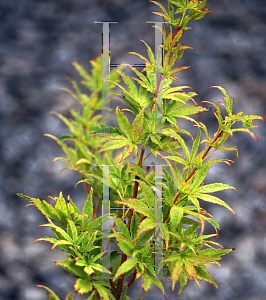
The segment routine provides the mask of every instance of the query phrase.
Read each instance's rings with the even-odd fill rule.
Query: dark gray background
[[[126,53],[133,50],[146,55],[146,48],[138,40],[143,38],[152,48],[154,44],[154,29],[145,22],[159,19],[150,13],[158,8],[146,0],[141,1],[119,0],[45,0],[23,0],[17,1],[1,0],[0,5],[0,155],[0,185],[0,300],[47,300],[45,291],[36,287],[38,283],[50,287],[63,299],[72,288],[74,280],[58,267],[54,266],[53,259],[62,259],[62,253],[56,249],[50,253],[51,245],[43,242],[33,244],[34,240],[50,233],[49,228],[42,227],[38,229],[38,225],[47,221],[33,206],[25,209],[26,201],[17,197],[15,193],[20,192],[35,197],[57,196],[61,190],[66,197],[69,193],[80,208],[86,198],[81,185],[73,188],[79,177],[74,171],[59,172],[64,165],[58,162],[53,167],[51,163],[56,156],[61,156],[62,152],[56,143],[43,135],[48,132],[57,136],[66,132],[64,125],[49,111],[56,110],[69,117],[69,109],[76,107],[75,101],[57,87],[62,86],[71,87],[65,77],[79,78],[71,64],[74,60],[90,70],[89,60],[100,54],[102,26],[93,21],[119,21],[119,24],[111,24],[111,63],[140,63],[140,59]],[[266,220],[265,196],[266,190],[265,151],[265,125],[261,122],[255,122],[260,128],[254,130],[260,139],[256,142],[245,133],[237,133],[228,145],[239,145],[240,159],[233,154],[218,153],[218,157],[226,157],[236,160],[231,167],[224,164],[215,165],[207,178],[207,182],[223,182],[235,186],[239,192],[227,191],[220,195],[236,212],[236,217],[224,208],[214,205],[206,206],[222,226],[217,241],[227,248],[237,248],[234,252],[225,256],[221,262],[222,269],[215,265],[208,266],[219,286],[218,290],[206,283],[199,290],[195,282],[190,282],[179,299],[197,299],[228,300],[234,299],[265,300],[266,288],[266,238],[265,234]],[[198,103],[204,100],[219,101],[223,95],[217,90],[208,88],[213,85],[222,85],[235,100],[235,111],[244,111],[248,114],[259,114],[265,118],[266,101],[266,0],[209,0],[207,7],[214,12],[202,20],[191,22],[193,29],[184,33],[183,44],[191,46],[196,50],[187,50],[179,65],[193,65],[193,67],[179,74],[180,84],[192,86],[199,95],[196,99]],[[159,290],[154,286],[146,295],[145,299],[164,299]],[[141,293],[141,279],[130,288],[133,300]],[[175,292],[171,292],[171,284],[165,281],[167,299],[177,299],[178,285]],[[211,113],[206,121],[209,126],[215,126],[215,120]],[[75,299],[85,299],[78,295]]]

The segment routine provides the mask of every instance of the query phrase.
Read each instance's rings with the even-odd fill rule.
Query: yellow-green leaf
[[[236,190],[237,189],[233,187],[226,184],[220,183],[212,183],[214,184],[209,184],[201,186],[195,189],[195,192],[198,193],[212,193],[224,190],[232,189]]]
[[[80,279],[77,279],[74,285],[74,288],[77,293],[80,294],[88,293],[88,292],[92,291],[92,282],[91,282],[86,279],[78,278]]]
[[[119,127],[124,134],[129,138],[132,140],[132,133],[130,124],[127,118],[123,112],[119,109],[119,106],[118,106],[115,113],[116,117]]]
[[[115,275],[116,278],[132,269],[133,268],[134,268],[138,260],[136,259],[138,258],[132,258],[134,259],[129,259],[124,262],[118,269]]]
[[[172,287],[172,291],[174,291],[175,286],[176,282],[178,279],[183,269],[183,260],[181,256],[180,258],[176,263],[174,267],[171,275]]]
[[[183,216],[183,208],[178,206],[173,206],[170,211],[170,221],[172,225],[173,229],[174,227],[175,229],[180,222]]]
[[[195,194],[195,196],[205,201],[209,202],[223,206],[235,214],[236,214],[233,209],[231,209],[229,205],[227,205],[224,201],[217,197],[210,195],[206,194],[202,194],[198,193],[199,194]]]

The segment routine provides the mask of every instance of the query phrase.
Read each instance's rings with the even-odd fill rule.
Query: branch
[[[224,131],[219,131],[221,132],[217,132],[217,134],[214,139],[213,138],[212,144],[214,143],[222,136],[223,132]],[[191,178],[197,169],[197,167],[194,167],[194,168],[188,177],[185,181],[186,182],[188,182]],[[202,157],[203,160],[207,155],[210,150],[211,150],[212,146],[209,146],[205,151]],[[164,223],[167,219],[170,213],[170,209],[169,209],[166,214],[163,220]],[[181,193],[179,192],[178,192],[174,199],[174,204],[175,204],[177,200]]]

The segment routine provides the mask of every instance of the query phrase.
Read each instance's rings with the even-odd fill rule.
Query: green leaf
[[[137,233],[137,239],[138,239],[140,235],[144,232],[149,231],[155,228],[155,221],[151,219],[147,218],[145,218],[139,225],[139,227]]]
[[[119,108],[119,106],[118,106],[115,113],[116,117],[119,127],[126,136],[132,140],[133,139],[132,134],[131,127],[129,122],[127,118],[124,114]]]
[[[77,279],[74,285],[74,288],[77,293],[82,295],[82,294],[91,292],[93,287],[92,284],[92,282],[86,279],[78,278],[80,279]]]
[[[84,267],[75,265],[71,258],[67,258],[62,260],[56,261],[55,260],[55,265],[57,265],[61,267],[67,271],[74,274],[80,276],[78,277],[86,279],[89,276],[84,271]]]
[[[201,169],[198,170],[195,176],[191,185],[191,191],[195,190],[199,185],[203,182],[207,175],[210,167],[209,165],[203,165]]]
[[[254,138],[256,142],[258,139],[258,137],[250,130],[246,128],[238,128],[236,129],[232,129],[232,132],[235,132],[240,131],[249,133],[252,137],[253,138]]]
[[[49,224],[45,224],[41,225],[38,226],[48,227],[52,227],[55,231],[59,233],[62,238],[62,239],[66,240],[70,242],[73,242],[72,238],[61,228],[60,227],[55,225],[51,220],[50,218],[46,216],[47,220],[48,220]]]
[[[195,269],[197,273],[197,276],[199,280],[203,280],[212,284],[217,288],[218,288],[218,285],[211,275],[209,273],[207,269],[204,265],[197,265],[199,266],[194,266]]]
[[[128,145],[127,145],[124,149],[122,153],[122,156],[119,162],[120,163],[127,158],[133,153],[133,158],[137,157],[136,156],[135,154],[137,147],[138,146],[130,144]]]
[[[177,280],[178,280],[181,273],[183,269],[183,260],[181,256],[180,258],[176,263],[174,267],[171,275],[172,287],[172,291],[174,291],[175,285]]]
[[[130,226],[130,230],[132,238],[133,240],[136,236],[136,235],[140,221],[138,216],[137,215],[135,211],[134,210]]]
[[[191,158],[192,160],[195,156],[198,150],[199,144],[200,144],[201,132],[201,128],[199,128],[198,134],[194,142],[193,143],[191,153]]]
[[[152,282],[151,280],[151,276],[150,278],[149,274],[144,273],[142,276],[143,280],[143,283],[142,288],[144,292],[147,292],[150,288]]]
[[[130,233],[127,226],[120,218],[116,217],[111,217],[111,218],[116,224],[120,230],[124,238],[128,240],[132,240],[131,239]]]
[[[66,296],[65,300],[75,300],[75,299],[71,292],[68,292],[70,293]]]
[[[199,194],[195,194],[195,196],[205,201],[209,202],[223,206],[235,214],[237,214],[232,210],[234,209],[231,209],[229,205],[227,205],[224,201],[217,197],[210,195],[206,194],[202,194],[198,193]]]
[[[94,290],[89,297],[86,298],[86,300],[94,300],[95,299],[96,291],[97,290]]]
[[[226,109],[228,113],[228,115],[232,115],[233,106],[234,102],[234,98],[229,98],[229,97],[226,91],[223,87],[219,86],[213,86],[210,88],[214,87],[212,88],[217,88],[222,92],[225,97],[223,98],[224,100]]]
[[[180,295],[184,289],[187,284],[188,280],[188,277],[182,272],[179,277],[178,282],[179,280],[180,287],[178,295]]]
[[[128,285],[126,285],[124,290],[121,296],[121,299],[119,300],[127,300],[127,293]]]
[[[51,249],[51,252],[56,246],[65,245],[72,245],[74,244],[70,242],[65,240],[59,240],[55,242]],[[39,240],[41,240],[40,238]]]
[[[118,269],[115,275],[115,278],[117,278],[121,275],[129,271],[134,268],[137,263],[137,258],[132,258],[134,259],[129,259],[124,262]]]
[[[30,201],[30,205],[29,203],[26,207],[32,205],[36,206],[44,215],[49,217],[59,222],[60,220],[60,218],[58,214],[52,205],[46,202],[46,201],[39,198],[33,198],[20,193],[17,193],[18,196],[26,199]]]
[[[67,220],[69,227],[68,233],[72,239],[74,244],[75,244],[78,236],[78,232],[77,228],[75,224],[72,220],[68,219]]]
[[[89,221],[92,218],[93,214],[93,188],[91,188],[90,192],[84,204],[82,213],[83,215],[87,215]]]
[[[99,264],[93,263],[92,264],[91,262],[90,267],[100,272],[102,272],[106,273],[111,274],[111,273],[108,269],[103,266]]]
[[[162,10],[164,14],[163,15],[168,22],[172,21],[171,20],[171,19],[168,14],[166,10],[162,4],[160,2],[156,1],[149,1],[155,4]],[[155,13],[154,11],[153,13]]]
[[[155,195],[153,191],[145,182],[141,181],[139,181],[140,186],[145,198],[145,202],[148,206],[150,208],[154,208],[155,206]]]
[[[204,249],[206,250],[201,250],[199,253],[199,255],[208,257],[213,258],[219,259],[221,255],[224,255],[229,253],[234,250],[232,249]]]
[[[144,116],[144,112],[142,109],[136,117],[132,124],[132,140],[134,143],[137,142],[138,139],[142,129]]]
[[[107,266],[105,267],[110,267],[115,261],[119,255],[120,255],[122,254],[117,251],[119,250],[112,250],[114,251],[110,251],[112,252],[106,256],[102,258],[102,265]],[[107,265],[107,261],[108,263],[110,265]]]
[[[175,190],[175,186],[174,181],[173,181],[171,176],[165,168],[163,168],[164,175],[167,181],[169,190],[169,197],[174,198]]]
[[[183,208],[178,206],[173,206],[170,211],[170,221],[171,223],[173,228],[177,228],[177,226],[180,222],[183,216],[184,212],[183,213]]]
[[[121,148],[129,144],[129,140],[123,137],[122,137],[118,140],[113,140],[109,142],[105,143],[99,151],[99,153],[103,152],[104,151],[112,150]]]
[[[97,291],[100,295],[100,297],[104,300],[116,300],[116,299],[113,295],[109,290],[109,287],[108,289],[104,286],[102,282],[96,282],[92,284],[94,285],[94,286]]]
[[[220,191],[225,190],[232,189],[236,190],[235,188],[226,184],[220,183],[212,183],[214,184],[210,184],[204,185],[195,189],[194,191],[197,193],[211,193]]]
[[[141,214],[150,218],[151,219],[155,219],[155,215],[154,210],[152,210],[142,201],[138,199],[134,198],[126,198],[128,199],[114,201],[116,203],[128,206],[130,208],[132,208],[137,212]]]
[[[43,288],[47,290],[47,293],[49,300],[60,300],[60,299],[52,290],[47,287],[41,285],[37,285],[37,287]]]
[[[118,242],[118,245],[122,252],[123,252],[128,256],[132,256],[134,249],[133,243],[132,242],[121,237],[117,235],[115,235],[116,238]]]
[[[117,128],[112,127],[110,126],[108,127],[104,124],[99,124],[101,125],[97,125],[93,127],[91,132],[89,133],[93,135],[94,134],[102,133],[113,134],[117,134],[123,136],[123,132]]]
[[[154,230],[148,230],[148,231],[146,230],[140,237],[137,241],[136,245],[134,246],[137,248],[138,248],[148,241],[152,236],[154,234]],[[153,228],[156,226],[154,225],[153,225],[154,227]]]
[[[182,158],[177,156],[166,156],[162,158],[167,159],[169,159],[174,161],[178,163],[180,163],[186,166],[190,165],[189,164],[189,162],[188,162]]]
[[[151,280],[154,284],[155,285],[162,291],[163,295],[165,295],[165,291],[163,285],[159,279],[155,277],[151,277]]]

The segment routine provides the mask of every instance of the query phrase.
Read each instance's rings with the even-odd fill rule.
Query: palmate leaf
[[[217,88],[223,93],[224,97],[223,99],[225,104],[222,103],[222,104],[226,109],[229,117],[230,116],[232,115],[233,106],[234,102],[234,98],[229,98],[229,97],[226,91],[223,87],[219,86],[212,86],[209,88]]]
[[[60,221],[60,217],[54,207],[46,201],[39,198],[33,198],[20,193],[17,194],[17,195],[30,201],[30,203],[25,207],[32,205],[36,206],[44,215],[49,217],[59,222]]]
[[[145,70],[151,68],[151,70],[155,71],[154,70],[155,62],[154,55],[151,49],[145,41],[141,40],[139,41],[143,42],[146,45],[147,51],[150,61],[141,55],[135,52],[130,52],[128,53],[136,55],[138,56],[146,62],[146,68],[143,69]]]
[[[160,2],[154,1],[149,1],[151,2],[158,6],[163,12],[164,13],[158,12],[151,12],[153,13],[161,16],[165,19],[166,19],[170,24],[172,20],[171,19],[171,18],[164,7]]]
[[[194,279],[200,288],[199,280],[204,280],[213,284],[218,288],[217,284],[210,275],[206,268],[203,264],[210,263],[214,263],[218,264],[217,260],[221,260],[221,255],[224,255],[232,251],[232,249],[206,249],[199,252],[195,255],[176,253],[164,259],[164,262],[169,262],[169,267],[172,263],[173,267],[171,269],[172,290],[174,290],[175,284],[178,279],[180,283],[180,289],[178,295],[180,295],[184,287],[187,283],[187,274],[189,279]],[[181,284],[182,280],[184,284]]]
[[[72,243],[73,241],[73,240],[70,235],[66,232],[60,227],[55,225],[51,220],[50,218],[46,216],[47,220],[48,220],[49,224],[47,224],[39,225],[40,228],[40,226],[45,227],[51,227],[55,231],[60,234],[61,239],[68,241]]]
[[[123,90],[123,92],[121,93],[114,92],[110,93],[113,94],[119,97],[125,101],[129,106],[132,110],[132,112],[136,115],[138,114],[140,109],[143,108],[149,107],[151,106],[153,101],[153,97],[151,96],[147,96],[149,95],[149,91],[143,86],[140,87],[138,91],[132,79],[127,75],[121,72],[120,71],[120,76],[122,77],[124,82],[127,84],[128,90],[128,91],[123,87],[120,85],[116,83],[117,86]],[[143,74],[141,75],[145,77]]]

